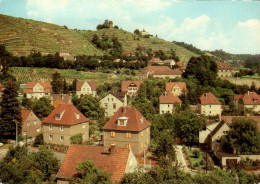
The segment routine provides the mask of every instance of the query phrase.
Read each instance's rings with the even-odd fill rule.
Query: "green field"
[[[101,71],[88,72],[78,71],[71,69],[62,70],[58,69],[43,68],[23,67],[11,67],[12,74],[14,75],[19,83],[34,82],[40,82],[51,81],[51,77],[54,72],[59,72],[63,78],[65,78],[68,83],[72,83],[72,82],[75,78],[78,80],[84,80],[91,79],[96,81],[98,85],[106,83],[110,83],[119,82],[122,80],[130,79],[132,80],[136,79],[133,76],[124,74],[116,74],[112,71],[109,71],[112,73],[104,73]],[[124,69],[120,72],[123,73]]]

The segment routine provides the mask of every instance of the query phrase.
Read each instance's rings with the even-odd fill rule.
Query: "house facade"
[[[248,109],[253,111],[257,113],[259,113],[260,111],[260,95],[254,92],[249,92],[248,90],[248,92],[242,95],[236,95],[234,96],[235,104],[236,102],[240,111],[244,111]]]
[[[42,123],[40,119],[32,112],[34,111],[28,110],[22,110],[21,114],[22,118],[22,123],[21,136],[26,137],[35,137],[39,134],[40,134],[42,130]]]
[[[235,75],[236,72],[237,74],[238,70],[236,68],[225,62],[218,61],[216,62],[218,69],[218,76],[221,77],[231,77]]]
[[[90,160],[94,162],[94,166],[101,170],[112,174],[110,178],[113,183],[119,183],[122,178],[123,178],[124,174],[128,173],[133,172],[137,165],[137,161],[131,149],[125,148],[113,147],[115,146],[107,147],[98,146],[80,145],[70,145],[64,160],[62,163],[60,168],[56,177],[57,179],[57,184],[69,184],[69,179],[74,176],[77,172],[76,168],[79,163]]]
[[[127,95],[132,96],[136,96],[138,93],[138,91],[140,87],[143,82],[144,81],[122,81],[121,84],[121,91],[126,93]]]
[[[42,97],[46,97],[49,98],[51,94],[51,86],[50,82],[27,82],[26,87],[26,98],[33,98],[38,99]]]
[[[91,96],[96,97],[96,82],[94,81],[85,81],[81,82],[77,81],[76,86],[76,94],[79,98],[82,95],[93,95]]]
[[[222,104],[213,94],[209,92],[210,93],[204,93],[199,99],[198,109],[200,114],[202,114],[206,116],[214,116],[218,115],[220,116],[222,112]]]
[[[118,109],[118,108],[127,106],[127,96],[125,92],[114,92],[116,93],[111,93],[106,96],[100,100],[101,106],[102,107],[105,109],[105,114],[107,117],[111,117]]]
[[[159,99],[159,110],[160,114],[173,113],[174,111],[174,105],[177,103],[181,103],[181,101],[176,95],[175,97],[172,93],[168,93],[166,92],[160,96]]]
[[[171,93],[176,96],[180,96],[181,94],[186,92],[187,90],[186,83],[184,82],[166,82],[165,87],[166,91],[169,93]]]
[[[70,137],[78,134],[82,134],[83,142],[89,140],[89,119],[84,116],[74,105],[70,104],[60,104],[55,108],[43,122],[44,138],[44,142],[47,143],[57,144],[64,145],[70,145]]]
[[[145,152],[143,151],[148,149],[150,144],[150,128],[151,124],[146,120],[136,108],[132,107],[120,107],[117,111],[105,125],[102,129],[104,133],[104,146],[114,145],[121,148],[131,148],[134,154],[138,156],[142,155]]]

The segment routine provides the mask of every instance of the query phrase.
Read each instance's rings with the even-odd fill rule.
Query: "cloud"
[[[27,16],[31,18],[35,18],[38,17],[38,12],[33,10],[29,10],[28,12],[27,10]]]

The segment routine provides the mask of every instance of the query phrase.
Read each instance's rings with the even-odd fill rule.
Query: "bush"
[[[82,134],[77,134],[73,136],[71,136],[70,140],[71,138],[71,144],[82,144],[83,137]]]
[[[200,151],[198,150],[194,150],[193,153],[194,157],[199,158],[200,156]]]
[[[35,141],[33,145],[34,147],[38,147],[39,145],[43,145],[44,144],[43,135],[44,134],[38,134],[35,139]]]

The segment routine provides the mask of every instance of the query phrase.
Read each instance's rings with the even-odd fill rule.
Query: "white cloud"
[[[38,12],[33,10],[29,10],[28,12],[27,10],[27,16],[31,18],[35,18],[38,17]]]

